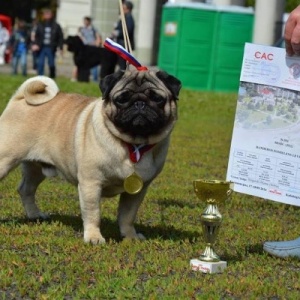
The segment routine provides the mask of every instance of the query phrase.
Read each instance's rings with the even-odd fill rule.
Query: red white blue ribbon
[[[124,47],[110,39],[111,38],[106,38],[105,42],[104,43],[104,47],[113,52],[114,52],[120,56],[125,60],[129,62],[129,64],[131,64],[137,68],[137,70],[142,71],[148,70],[146,66],[142,66],[133,56],[133,55],[128,52]]]
[[[127,147],[128,147],[130,160],[134,163],[135,163],[139,162],[143,155],[145,153],[151,149],[155,146],[155,144],[149,145],[145,144],[141,144],[135,145],[137,144],[132,144],[126,143]]]

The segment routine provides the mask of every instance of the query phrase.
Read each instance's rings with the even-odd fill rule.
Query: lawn
[[[18,168],[0,183],[0,299],[199,299],[299,299],[300,287],[300,261],[294,258],[282,259],[272,257],[263,252],[262,245],[265,240],[292,239],[300,235],[300,208],[241,194],[234,193],[230,201],[218,208],[224,217],[218,241],[215,246],[216,251],[229,265],[223,274],[205,274],[191,270],[189,266],[190,259],[199,257],[205,246],[201,233],[200,216],[205,206],[197,200],[192,183],[197,178],[225,180],[237,95],[232,93],[194,92],[183,89],[180,94],[179,107],[179,120],[173,133],[166,165],[159,177],[154,181],[139,211],[136,227],[149,239],[142,241],[120,240],[116,219],[117,199],[107,199],[102,205],[102,232],[108,243],[96,246],[84,244],[77,189],[58,178],[45,181],[38,190],[37,197],[41,209],[51,215],[51,221],[34,223],[27,221],[16,190],[20,176]],[[0,75],[0,111],[2,111],[11,96],[23,79],[18,76]],[[96,96],[100,95],[98,86],[93,83],[71,83],[67,78],[57,78],[61,90]]]

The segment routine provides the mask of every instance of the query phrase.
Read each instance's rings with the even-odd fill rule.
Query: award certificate
[[[300,206],[300,57],[287,57],[284,49],[247,43],[245,46],[234,125],[227,174],[227,180],[234,182],[234,191],[288,204]]]

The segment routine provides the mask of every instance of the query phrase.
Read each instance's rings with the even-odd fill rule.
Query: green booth
[[[175,4],[169,3],[164,6],[163,10],[158,59],[158,67],[179,78],[183,82],[183,87],[195,90],[234,91],[238,91],[240,73],[242,62],[244,46],[245,42],[251,42],[253,29],[254,17],[253,8],[247,8],[235,6],[220,6],[197,3],[181,3]]]

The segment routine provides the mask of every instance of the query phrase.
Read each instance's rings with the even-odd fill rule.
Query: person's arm
[[[83,36],[82,31],[82,27],[79,27],[78,30],[77,34],[85,45],[86,42]]]
[[[57,42],[58,42],[57,44],[60,50],[63,51],[63,47],[64,41],[62,29],[60,25],[58,23],[57,26]]]
[[[294,9],[290,14],[288,19],[286,23],[284,36],[285,42],[286,51],[289,56],[296,55],[300,55],[300,5]]]
[[[113,34],[114,38],[118,39],[117,40],[121,39],[125,39],[123,37],[123,33],[121,20],[120,19],[117,23],[117,24],[114,29]]]
[[[126,14],[125,19],[127,30],[129,35],[133,35],[132,34],[134,30],[134,21],[131,15],[127,15]]]
[[[96,31],[95,34],[95,45],[97,46],[101,46],[102,44],[102,38],[100,34]]]
[[[35,33],[34,41],[32,43],[31,50],[34,51],[39,51],[41,46],[42,33],[43,29],[41,24],[38,24],[36,28]]]

